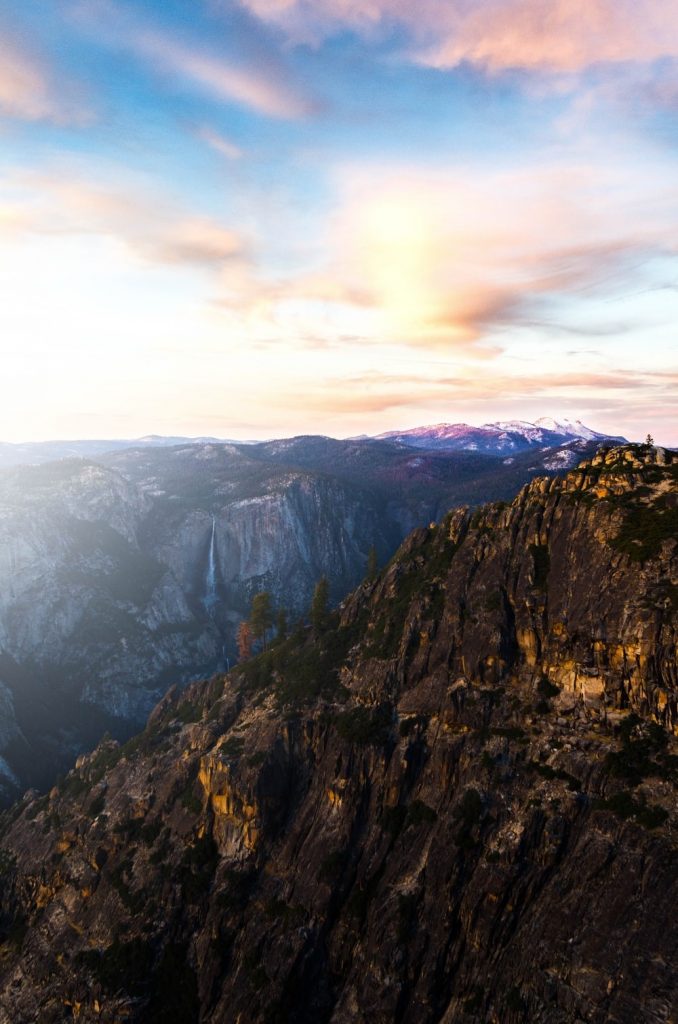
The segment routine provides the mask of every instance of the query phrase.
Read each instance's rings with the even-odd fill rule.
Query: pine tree
[[[650,448],[654,446],[654,440],[652,436],[648,432],[646,439],[645,445]]]
[[[310,615],[311,623],[316,630],[321,630],[326,624],[328,611],[329,589],[328,579],[323,575],[316,585],[311,602]]]
[[[270,593],[266,591],[262,591],[254,596],[252,603],[249,623],[252,634],[255,639],[263,642],[264,648],[266,645],[267,632],[272,628],[273,622],[273,614],[272,603]]]
[[[249,623],[244,619],[238,627],[237,636],[237,643],[239,660],[240,662],[248,660],[252,654],[253,638]]]
[[[367,579],[372,580],[376,578],[378,570],[378,557],[376,548],[373,544],[369,549],[367,565]]]
[[[276,625],[277,635],[277,639],[281,641],[287,638],[288,631],[287,614],[285,608],[281,607],[278,612]]]

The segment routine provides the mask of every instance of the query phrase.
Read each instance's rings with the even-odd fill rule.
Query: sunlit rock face
[[[600,1022],[667,1024],[678,1001],[676,897],[678,630],[678,455],[627,447],[601,454],[560,480],[535,480],[511,503],[451,511],[439,524],[415,530],[377,578],[363,582],[319,628],[304,627],[233,671],[164,695],[143,733],[123,746],[105,741],[45,797],[28,794],[0,825],[0,1023],[65,1020],[249,1024],[293,1022],[564,1024]]]

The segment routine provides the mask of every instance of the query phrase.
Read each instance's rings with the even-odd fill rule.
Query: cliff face
[[[244,497],[236,493],[231,500],[215,502],[213,511],[199,507],[177,512],[163,507],[153,517],[153,528],[148,530],[148,546],[158,560],[169,567],[184,593],[190,596],[196,606],[208,610],[232,656],[235,627],[250,606],[253,595],[264,588],[271,593],[276,607],[285,606],[291,619],[306,613],[315,584],[322,574],[330,575],[335,599],[346,594],[364,574],[370,543],[377,543],[382,552],[391,552],[401,537],[392,530],[383,530],[374,503],[333,480],[298,472],[287,472],[256,494]]]
[[[414,532],[378,579],[360,587],[318,633],[302,631],[231,673],[168,695],[155,710],[145,732],[124,746],[105,742],[45,798],[26,798],[4,817],[2,842],[0,1021],[262,1022],[543,1024],[668,1022],[675,1020],[678,872],[676,837],[678,606],[678,456],[624,447],[600,456],[559,481],[533,481],[511,505],[451,513],[440,526]]]

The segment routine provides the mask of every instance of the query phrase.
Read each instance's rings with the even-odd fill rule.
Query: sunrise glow
[[[678,156],[675,109],[678,92],[678,2],[486,0],[479,4],[378,0],[370,4],[327,0],[158,2],[154,0],[26,0],[0,11],[0,439],[13,441],[65,436],[131,437],[152,432],[246,438],[317,432],[345,436],[430,422],[552,415],[579,418],[601,430],[677,444]]]

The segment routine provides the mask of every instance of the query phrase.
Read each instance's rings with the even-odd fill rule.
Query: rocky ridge
[[[562,479],[536,479],[511,503],[451,512],[440,525],[415,531],[376,580],[365,582],[317,632],[305,628],[230,674],[168,694],[152,714],[145,732],[123,746],[106,741],[43,799],[29,793],[3,820],[1,861],[0,1022],[251,1022],[577,1024],[667,1024],[675,1019],[678,873],[676,781],[678,777],[678,454],[626,446],[602,452]]]

